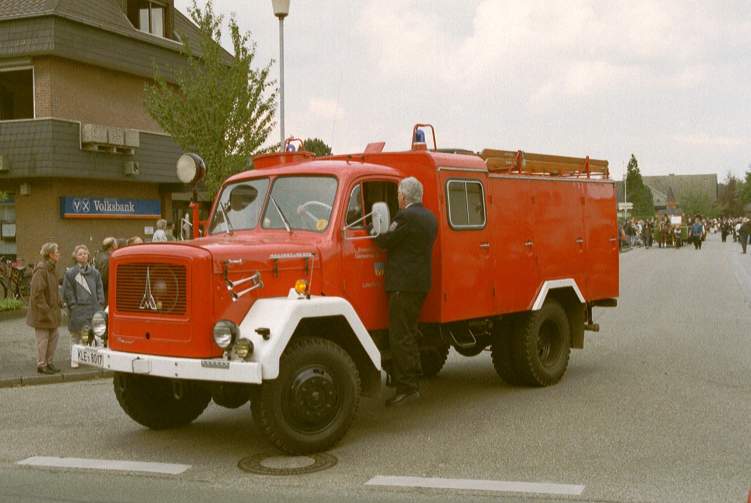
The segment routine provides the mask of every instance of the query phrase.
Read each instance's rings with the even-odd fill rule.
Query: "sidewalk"
[[[66,327],[59,328],[60,335],[54,360],[54,364],[61,369],[61,373],[54,375],[48,375],[38,374],[36,370],[36,342],[33,329],[25,324],[25,316],[16,318],[0,319],[0,388],[15,386],[77,381],[111,376],[111,372],[101,370],[97,368],[82,366],[77,369],[70,369],[70,355],[71,339]]]

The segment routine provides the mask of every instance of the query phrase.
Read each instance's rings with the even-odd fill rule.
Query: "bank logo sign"
[[[161,205],[159,200],[129,199],[97,197],[86,197],[66,196],[60,198],[60,209],[62,218],[82,218],[97,219],[101,218],[124,219],[158,219],[161,215]]]

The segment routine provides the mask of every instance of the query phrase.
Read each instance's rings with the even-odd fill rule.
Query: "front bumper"
[[[71,349],[71,361],[112,371],[177,379],[188,379],[192,380],[257,384],[262,383],[262,369],[260,364],[256,362],[229,361],[220,358],[210,359],[195,359],[167,357],[112,351],[106,348],[78,345],[73,345]]]

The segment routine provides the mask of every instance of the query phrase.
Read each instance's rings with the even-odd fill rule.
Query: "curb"
[[[113,376],[113,372],[103,370],[94,369],[86,371],[66,374],[61,373],[53,375],[39,375],[22,377],[0,378],[0,388],[5,388],[59,383],[68,382],[72,382],[90,380],[104,378],[109,378]]]

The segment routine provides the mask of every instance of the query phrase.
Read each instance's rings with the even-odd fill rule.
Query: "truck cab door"
[[[372,205],[376,202],[386,202],[389,207],[392,217],[398,209],[397,195],[397,182],[389,180],[360,180],[350,188],[344,216],[342,220],[342,235],[341,258],[344,294],[368,329],[382,329],[388,327],[388,304],[385,289],[385,278],[386,252],[375,244],[373,237],[369,235],[370,218],[361,219],[372,211]]]

